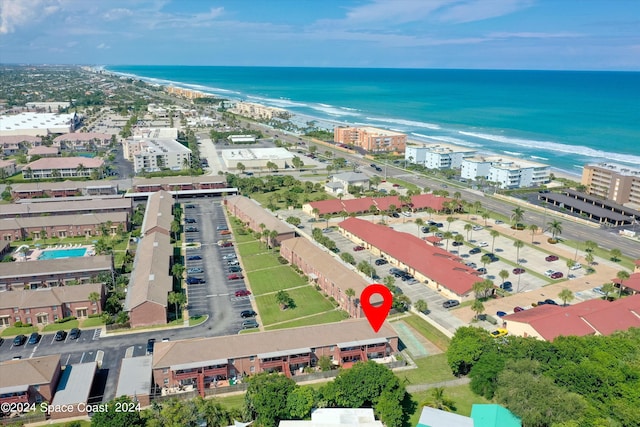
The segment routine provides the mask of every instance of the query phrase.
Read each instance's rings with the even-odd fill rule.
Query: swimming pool
[[[63,258],[80,257],[85,256],[87,249],[85,246],[80,248],[60,249],[56,249],[44,250],[40,256],[38,256],[38,260],[59,259]]]

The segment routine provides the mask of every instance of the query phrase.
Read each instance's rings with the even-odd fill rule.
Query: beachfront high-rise
[[[132,137],[126,139],[123,143],[123,151],[125,159],[133,161],[134,169],[135,173],[158,171],[164,169],[179,170],[191,168],[191,150],[186,147],[177,141],[177,128],[146,128],[144,129],[137,129]]]
[[[407,135],[402,133],[388,130],[370,127],[334,127],[334,142],[359,147],[369,152],[377,153],[380,152],[394,152],[401,153],[405,150],[407,139]]]
[[[408,146],[405,151],[405,159],[410,163],[418,164],[430,169],[448,169],[452,168],[456,169],[461,167],[463,159],[475,155],[476,151],[468,148],[439,144],[415,146]]]
[[[497,183],[500,188],[506,189],[510,189],[532,187],[537,187],[546,184],[550,182],[550,167],[545,164],[517,159],[510,159],[499,157],[481,157],[477,156],[463,159],[460,170],[460,174],[462,178],[472,180],[484,180]]]
[[[640,168],[635,168],[619,164],[611,163],[601,163],[597,164],[586,165],[583,170],[581,183],[587,187],[587,193],[602,197],[620,204],[625,204],[629,203],[640,207]]]

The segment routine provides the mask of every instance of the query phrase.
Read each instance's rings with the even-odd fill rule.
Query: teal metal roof
[[[523,427],[520,419],[507,409],[497,404],[474,404],[472,407],[471,417],[474,421],[474,427]]]

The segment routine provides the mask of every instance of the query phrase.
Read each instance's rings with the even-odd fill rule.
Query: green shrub
[[[278,258],[277,258],[279,263],[282,264],[287,264],[288,262],[288,260],[282,256],[278,256]]]
[[[72,320],[76,320],[78,318],[74,316],[69,316],[67,317],[66,317],[56,320],[55,323],[59,323],[58,324],[67,322]]]

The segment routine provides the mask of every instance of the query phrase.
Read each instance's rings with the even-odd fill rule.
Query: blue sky
[[[640,0],[90,0],[0,0],[0,63],[100,64],[105,65],[205,65],[450,68],[597,70],[640,70]]]

